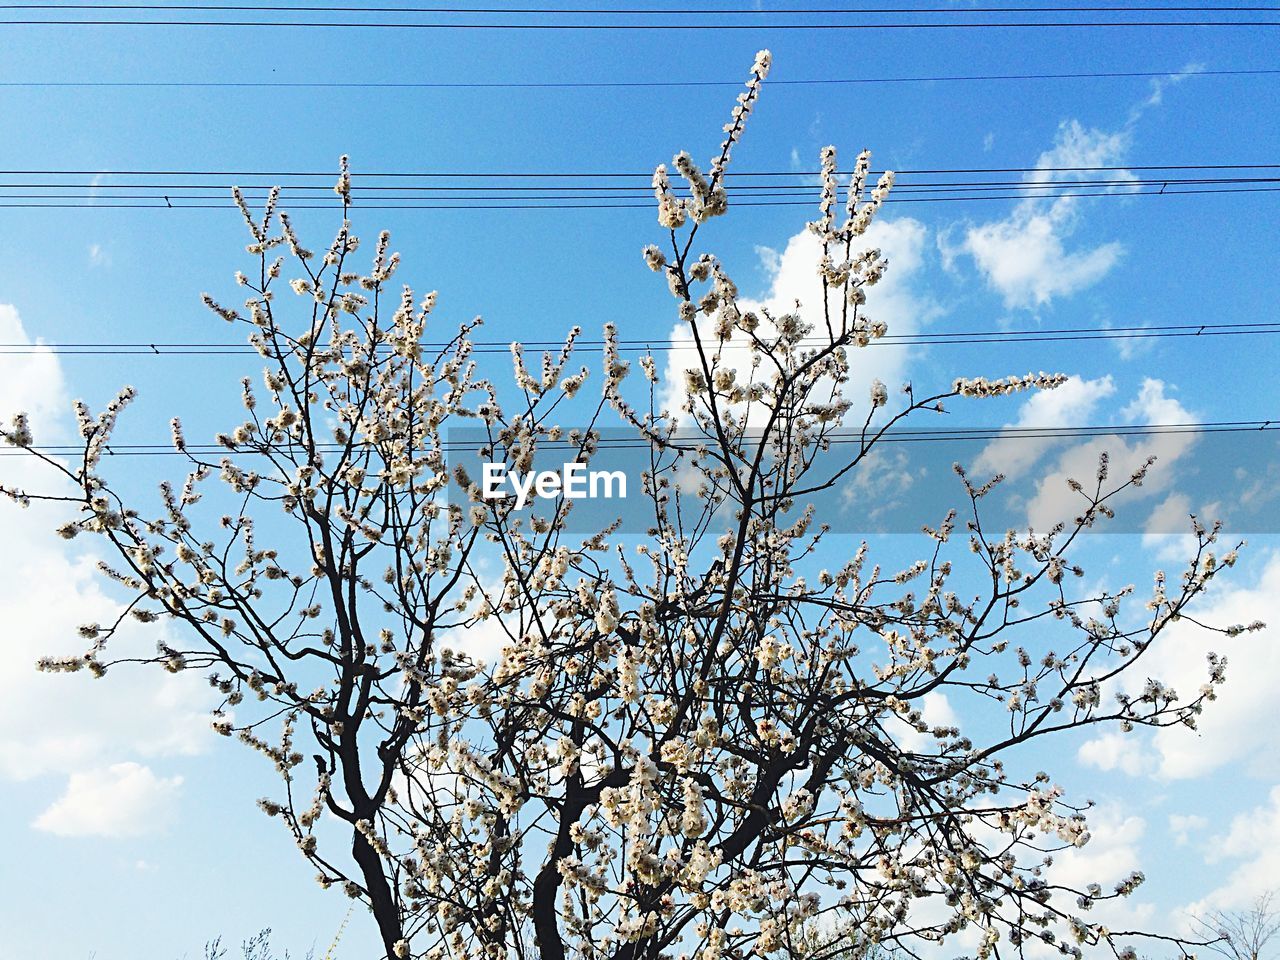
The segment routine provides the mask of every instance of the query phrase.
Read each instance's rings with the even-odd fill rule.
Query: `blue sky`
[[[774,79],[1169,70],[1170,78],[818,86],[767,84],[732,169],[814,170],[819,147],[834,142],[847,160],[869,146],[877,164],[896,168],[1029,167],[1049,156],[1059,165],[1264,164],[1280,158],[1280,77],[1195,75],[1195,71],[1273,68],[1276,34],[1243,30],[642,33],[565,33],[3,28],[0,81],[667,81],[739,79],[763,45],[774,51]],[[339,893],[322,893],[284,835],[252,806],[274,775],[237,746],[207,734],[199,687],[145,675],[95,685],[31,672],[34,654],[65,649],[68,631],[105,603],[80,555],[55,546],[45,517],[6,510],[0,598],[7,626],[0,647],[0,778],[8,802],[0,832],[9,855],[0,914],[0,960],[37,957],[157,960],[196,955],[209,936],[239,939],[270,925],[293,951],[330,940],[347,908]],[[345,152],[355,170],[648,170],[680,148],[709,158],[735,93],[732,87],[424,90],[0,86],[0,169],[332,169]],[[1014,201],[889,205],[876,235],[892,261],[881,313],[895,331],[1275,321],[1276,193],[1166,197],[1118,197],[1029,205]],[[1059,779],[1101,802],[1096,838],[1074,869],[1118,876],[1137,866],[1153,878],[1129,907],[1156,924],[1174,924],[1189,904],[1240,905],[1280,872],[1280,772],[1267,727],[1275,718],[1268,685],[1280,672],[1270,633],[1235,642],[1224,703],[1199,736],[1069,744],[1056,759]],[[242,224],[229,202],[225,210],[0,209],[0,341],[232,341],[240,337],[203,310],[199,293],[230,294],[232,272],[244,266]],[[609,320],[626,336],[672,336],[671,300],[638,255],[660,233],[651,211],[365,211],[355,211],[358,234],[391,228],[406,281],[441,292],[442,325],[483,314],[486,339],[551,339],[576,322],[593,335]],[[1272,419],[1278,413],[1271,337],[1007,345],[883,354],[884,379],[946,385],[956,376],[1056,369],[1077,378],[1048,402],[1017,398],[956,409],[962,423],[1043,425]],[[101,405],[126,381],[141,391],[121,437],[161,442],[175,413],[205,435],[235,421],[238,377],[257,372],[250,358],[81,358],[0,355],[0,413],[23,407],[55,434],[73,396]],[[769,302],[804,296],[804,207],[746,207],[710,224],[705,236],[748,295]],[[1228,591],[1209,600],[1223,620],[1280,619],[1280,558],[1274,540],[1256,536]],[[1097,538],[1086,547],[1098,573],[1141,584],[1176,544],[1137,536]],[[1202,642],[1188,634],[1170,641],[1165,667],[1173,677],[1198,675]],[[336,215],[314,210],[296,218],[314,246],[328,241]],[[165,467],[144,458],[118,467],[126,482],[149,487]],[[342,956],[359,957],[368,921],[354,914]],[[1173,464],[1195,452],[1162,449]]]

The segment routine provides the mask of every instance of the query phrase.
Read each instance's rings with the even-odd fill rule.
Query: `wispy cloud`
[[[156,677],[147,672],[121,669],[108,680],[97,681],[84,672],[69,676],[38,673],[33,665],[40,656],[83,652],[83,640],[76,635],[80,624],[112,621],[120,615],[121,603],[103,589],[92,552],[54,538],[52,531],[67,519],[66,510],[36,503],[24,511],[5,501],[0,506],[7,547],[0,555],[0,606],[5,610],[5,639],[0,645],[0,778],[23,780],[44,777],[68,777],[64,804],[42,829],[65,823],[92,789],[103,788],[105,771],[122,762],[197,753],[209,743],[207,688],[195,674]],[[26,410],[39,442],[65,442],[72,433],[65,383],[57,356],[46,349],[32,355],[0,357],[0,417]],[[9,457],[0,462],[0,484],[19,487],[49,486],[49,472],[29,458]],[[157,636],[154,627],[130,624],[117,653],[154,651]],[[32,344],[14,307],[0,304],[0,338],[7,343]],[[82,773],[98,779],[74,781]]]
[[[1066,242],[1080,224],[1080,197],[1065,195],[1048,200],[1029,198],[1019,202],[1008,217],[983,224],[965,224],[958,244],[951,241],[953,230],[939,237],[945,263],[952,267],[959,256],[968,255],[990,287],[1000,294],[1007,308],[1036,308],[1093,285],[1112,269],[1124,252],[1119,242],[1069,249]],[[1082,172],[1055,168],[1116,166],[1130,147],[1128,131],[1110,132],[1084,128],[1077,120],[1061,123],[1052,148],[1039,155],[1035,170],[1024,176],[1024,184],[1038,194],[1045,185],[1076,183],[1086,175]],[[1107,179],[1132,179],[1126,171],[1111,171]]]
[[[183,781],[181,777],[160,778],[148,767],[130,761],[71,775],[65,792],[32,823],[36,829],[62,836],[92,836],[119,837],[136,836],[162,830],[174,821],[176,813],[176,801]]]
[[[1136,177],[1122,165],[1131,147],[1134,128],[1144,113],[1160,105],[1167,90],[1204,69],[1203,64],[1190,64],[1181,71],[1151,80],[1150,94],[1132,107],[1125,123],[1117,130],[1086,128],[1078,119],[1064,120],[1058,127],[1052,147],[1040,154],[1034,169],[1025,175],[1023,184],[1035,194],[1052,194],[1043,188],[1058,184],[1066,194],[1047,199],[1023,199],[1007,217],[981,224],[967,223],[955,226],[938,237],[946,265],[952,267],[960,256],[970,257],[990,288],[1000,294],[1007,309],[1036,309],[1091,287],[1108,274],[1122,258],[1125,247],[1117,241],[1073,245],[1069,242],[1082,224],[1083,197],[1070,195],[1071,185],[1098,176],[1096,171],[1072,168],[1111,167],[1102,178],[1110,182],[1101,189],[1111,193],[1125,191]]]

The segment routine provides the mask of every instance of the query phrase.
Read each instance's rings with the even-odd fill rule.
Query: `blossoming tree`
[[[915,953],[951,937],[978,958],[1038,943],[1077,957],[1091,944],[1123,954],[1130,934],[1089,922],[1088,908],[1137,887],[1136,874],[1112,889],[1060,887],[1043,868],[1052,851],[1088,840],[1084,811],[1043,773],[1020,775],[1005,759],[1021,747],[1087,727],[1190,725],[1223,678],[1223,661],[1210,657],[1206,686],[1184,699],[1153,679],[1140,696],[1112,698],[1103,691],[1145,660],[1162,632],[1236,555],[1214,556],[1216,531],[1197,528],[1194,555],[1180,582],[1158,575],[1145,612],[1121,611],[1128,593],[1073,590],[1083,571],[1068,556],[1084,530],[1107,519],[1113,497],[1143,475],[1110,480],[1105,464],[1078,494],[1077,520],[1041,533],[989,534],[979,516],[991,484],[963,483],[965,506],[923,531],[924,557],[900,570],[881,570],[864,544],[828,569],[814,569],[831,536],[814,516],[813,498],[859,468],[893,424],[954,399],[1057,386],[1058,375],[962,380],[924,397],[908,387],[896,409],[878,380],[867,397],[850,395],[850,356],[886,332],[862,308],[887,261],[859,243],[893,183],[888,173],[871,189],[864,152],[840,201],[835,149],[824,150],[820,217],[809,226],[821,240],[824,300],[782,317],[744,310],[721,262],[695,247],[701,224],[726,212],[725,173],[770,63],[761,52],[708,173],[680,153],[673,165],[689,192],[678,198],[662,166],[653,180],[665,244],[645,249],[647,265],[663,275],[694,341],[679,424],[656,407],[660,374],[648,355],[638,385],[606,327],[601,392],[587,400],[588,371],[570,369],[577,331],[531,370],[514,344],[515,385],[482,368],[466,325],[440,347],[424,339],[436,297],[392,288],[398,261],[383,233],[367,273],[353,266],[358,243],[347,222],[320,256],[304,248],[273,194],[259,218],[240,199],[256,259],[242,309],[205,300],[226,321],[245,324],[266,365],[264,386],[243,380],[244,422],[217,438],[222,453],[206,455],[173,423],[173,445],[191,466],[152,513],[118,493],[101,460],[130,389],[98,415],[77,405],[84,454],[69,463],[40,450],[21,415],[2,437],[44,461],[74,492],[7,491],[17,500],[56,499],[80,508],[61,535],[94,534],[113,559],[101,568],[131,598],[115,623],[85,625],[83,655],[42,661],[42,668],[107,674],[120,663],[112,644],[126,618],[172,624],[151,663],[172,671],[206,671],[215,694],[214,727],[269,756],[282,777],[279,794],[261,801],[328,885],[369,905],[387,958],[611,958],[788,956],[802,950],[816,922],[836,925],[842,950],[896,947]],[[648,532],[638,544],[607,527],[583,538],[567,531],[568,502],[535,518],[482,494],[465,469],[448,461],[450,427],[480,427],[488,456],[517,470],[552,443],[589,462],[605,420],[624,424],[654,456],[643,482]],[[970,732],[926,724],[920,707],[928,695],[951,691],[992,712]],[[479,629],[502,636],[501,656],[485,664],[456,648]],[[351,188],[345,164],[337,189],[346,214]],[[950,585],[964,566],[973,595]]]

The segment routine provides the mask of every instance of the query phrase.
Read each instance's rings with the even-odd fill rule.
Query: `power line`
[[[1054,167],[929,168],[902,170],[889,202],[898,203],[1055,199],[1064,197],[1131,196],[1274,192],[1280,189],[1280,164],[1170,164],[1160,165]],[[352,175],[352,192],[357,208],[369,210],[651,209],[650,173],[518,171],[490,172],[460,171],[386,171]],[[329,176],[315,171],[112,170],[0,170],[0,208],[230,209],[224,193],[203,193],[198,191],[230,191],[237,180],[273,180],[282,185],[281,200],[293,209],[326,209],[333,204]],[[746,171],[732,174],[725,188],[738,206],[812,206],[815,172]],[[266,199],[267,182],[240,187],[247,203]]]
[[[1106,328],[1080,327],[1010,330],[939,331],[891,335],[870,342],[876,346],[943,346],[985,344],[1011,345],[1018,342],[1067,342],[1087,340],[1169,339],[1280,334],[1280,321],[1268,322],[1254,322],[1125,326]],[[160,357],[195,356],[239,356],[258,353],[251,345],[210,342],[136,342],[71,342],[46,344],[0,343],[0,355],[51,354],[81,356],[149,355]],[[694,344],[643,338],[621,338],[616,341],[619,350],[626,352],[662,352],[694,349]],[[511,341],[477,340],[473,342],[475,354],[508,352]],[[558,350],[563,347],[563,340],[526,341],[521,343],[527,350]],[[602,348],[604,340],[580,338],[574,342],[578,349]],[[443,342],[421,344],[426,351],[446,349],[449,345]],[[799,342],[806,347],[830,342],[812,337]]]
[[[1062,192],[1054,194],[1020,194],[952,196],[889,196],[885,202],[894,204],[987,201],[1012,199],[1037,201],[1064,198],[1172,197],[1213,194],[1244,194],[1280,192],[1278,187],[1206,188],[1135,191]],[[362,203],[355,207],[363,211],[483,210],[487,211],[546,210],[603,210],[652,209],[653,202],[568,202],[552,201],[544,203]],[[0,203],[2,209],[27,209],[164,210],[229,210],[228,203],[184,203],[162,199],[148,203],[119,203],[88,201],[74,202],[32,202]],[[813,206],[812,200],[749,200],[736,202],[736,207]],[[301,202],[289,205],[291,210],[328,209],[334,204]]]
[[[926,430],[892,429],[878,435],[877,442],[898,443],[926,443],[982,440],[1023,441],[1027,440],[1222,434],[1275,432],[1280,429],[1280,420],[1256,420],[1140,425],[1058,427],[985,427]],[[171,443],[112,444],[104,450],[106,456],[160,456],[259,455],[259,451],[252,449],[233,450],[220,444],[187,444],[184,451],[175,450]],[[76,455],[83,452],[84,446],[48,445],[19,449],[0,449],[0,456],[22,456],[34,452],[52,456]],[[647,449],[653,447],[649,441],[636,437],[610,438],[600,437],[596,445],[597,450]],[[444,452],[458,451],[469,452],[489,444],[478,438],[464,441],[443,441]],[[833,445],[859,444],[865,440],[859,431],[834,431],[828,438]],[[542,440],[539,445],[545,449],[577,449],[578,445],[566,440]],[[315,451],[322,453],[342,452],[347,446],[336,443],[315,443]],[[676,442],[693,442],[694,438],[680,437],[677,433]]]
[[[1190,188],[1227,185],[1241,188],[1280,184],[1280,177],[1250,178],[1189,178],[1031,182],[967,181],[935,183],[900,183],[892,196],[900,200],[920,194],[939,195],[938,200],[957,193],[973,193],[993,199],[1027,199],[1041,196],[1055,198],[1088,188],[1129,195],[1145,192],[1190,192]],[[587,199],[595,201],[641,200],[643,206],[652,206],[651,190],[620,187],[504,187],[495,193],[492,187],[399,185],[354,187],[351,193],[353,205],[360,208],[366,199],[398,204],[410,201],[533,201],[544,202]],[[195,205],[188,202],[218,200],[217,206],[231,208],[227,200],[231,185],[112,184],[106,198],[98,195],[103,186],[81,188],[76,185],[0,183],[0,200],[80,200],[111,205],[119,201],[151,200],[160,205]],[[801,203],[812,203],[815,189],[812,185],[763,184],[758,187],[730,187],[725,191],[732,200],[799,197]],[[281,190],[280,203],[291,204],[300,201],[333,201],[331,189],[318,185],[296,185]],[[268,194],[265,186],[240,188],[247,204],[266,200]],[[189,191],[219,189],[218,193],[194,193]],[[31,188],[42,192],[14,192]],[[148,192],[118,192],[141,189]]]
[[[458,7],[319,5],[188,3],[175,4],[121,3],[0,3],[0,10],[66,10],[198,11],[401,13],[516,15],[532,14],[550,16],[579,15],[617,16],[646,16],[681,15],[698,17],[721,16],[834,15],[932,14],[1101,12],[1121,15],[1139,12],[1185,12],[1208,13],[1239,12],[1278,12],[1280,6],[1274,5],[1100,5],[1035,6],[1023,5],[948,7],[886,7],[751,9],[713,8],[702,10],[669,7],[625,8]]]
[[[120,26],[346,29],[572,31],[714,31],[885,30],[899,31],[966,29],[1156,28],[1271,27],[1280,26],[1280,20],[1219,19],[1215,20],[1009,20],[884,22],[880,21],[734,23],[673,22],[615,23],[511,21],[505,22],[428,21],[369,21],[134,19],[78,19],[0,19],[0,26]]]
[[[436,82],[432,81],[68,81],[0,81],[0,88],[211,88],[322,89],[544,89],[741,87],[741,80],[692,80],[688,81],[483,81]],[[769,87],[823,85],[902,84],[937,82],[975,82],[1030,81],[1166,77],[1263,76],[1280,74],[1280,69],[1199,70],[1184,72],[1180,68],[1166,71],[1127,71],[1025,74],[951,75],[892,77],[769,79]]]
[[[1234,184],[1260,184],[1280,182],[1280,176],[1230,177],[1130,177],[1109,178],[1078,177],[1067,180],[970,180],[914,181],[900,177],[895,187],[896,191],[955,190],[1045,190],[1090,187],[1180,186]],[[352,176],[352,193],[369,192],[383,194],[391,191],[440,192],[485,191],[489,198],[500,199],[488,192],[497,189],[528,193],[554,191],[560,194],[588,194],[607,199],[652,198],[652,189],[649,185],[630,187],[625,184],[611,184],[607,186],[580,185],[576,183],[533,186],[504,184],[499,188],[486,183],[482,186],[439,184],[417,185],[401,182],[391,186],[365,182],[364,178]],[[84,189],[94,195],[99,191],[140,190],[222,190],[217,196],[184,194],[186,199],[223,199],[234,186],[240,189],[246,200],[264,199],[277,184],[236,184],[228,182],[123,182],[119,183],[35,182],[0,182],[0,190],[33,189]],[[814,193],[815,183],[755,183],[744,185],[725,182],[726,193],[742,196],[771,196]],[[327,183],[292,183],[279,187],[282,195],[305,199],[326,199],[332,195],[332,185]],[[72,199],[80,194],[31,194]],[[629,193],[600,196],[601,191],[625,190]],[[320,197],[301,194],[297,191],[321,191]]]
[[[894,171],[898,176],[921,175],[1118,172],[1135,171],[1236,170],[1280,170],[1280,163],[1212,163],[1204,164],[1029,166],[934,168],[905,168]],[[0,169],[0,177],[17,176],[61,176],[246,177],[283,178],[336,176],[336,170],[294,170],[126,169],[15,169]],[[638,178],[648,182],[653,173],[651,169],[631,172],[613,171],[570,172],[519,170],[494,171],[464,170],[440,171],[416,170],[352,172],[352,183],[359,183],[364,178],[436,178],[569,179]],[[735,178],[760,177],[813,177],[820,174],[818,170],[734,171],[728,174]],[[849,176],[853,170],[839,170],[836,175]],[[874,175],[882,171],[870,171]]]

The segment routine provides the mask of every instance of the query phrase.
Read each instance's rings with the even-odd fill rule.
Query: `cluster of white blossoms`
[[[864,150],[858,156],[847,187],[844,209],[845,218],[838,228],[835,224],[835,209],[839,194],[837,152],[835,146],[826,146],[820,153],[822,187],[819,219],[808,224],[810,231],[822,238],[825,246],[829,244],[843,245],[847,256],[849,243],[855,238],[864,234],[892,188],[895,178],[893,171],[884,171],[868,196],[866,192],[866,183],[870,168],[871,151]]]
[[[727,212],[728,199],[723,180],[733,147],[741,137],[746,123],[760,94],[761,87],[771,65],[771,54],[763,49],[757,55],[744,91],[739,95],[730,120],[724,127],[725,137],[718,155],[713,159],[708,176],[704,175],[687,152],[680,152],[673,160],[673,165],[688,184],[691,196],[679,199],[673,194],[666,165],[658,165],[653,176],[652,184],[658,204],[658,220],[660,225],[674,231],[685,225],[687,218],[698,224]],[[646,251],[646,258],[653,269],[660,269],[664,261]]]
[[[1086,816],[1044,772],[1020,772],[1042,736],[1081,725],[1191,725],[1223,680],[1225,660],[1212,656],[1206,686],[1181,698],[1158,680],[1113,704],[1102,693],[1236,558],[1215,553],[1216,530],[1196,529],[1196,553],[1181,579],[1157,577],[1147,618],[1124,615],[1131,590],[1093,592],[1066,552],[1082,528],[1107,514],[1105,464],[1074,528],[988,536],[976,515],[987,490],[962,476],[974,515],[925,528],[925,559],[882,570],[863,543],[839,567],[812,569],[828,544],[812,494],[841,479],[820,473],[816,456],[850,415],[848,352],[886,333],[861,310],[887,265],[880,251],[854,249],[893,182],[886,174],[867,195],[870,155],[858,156],[839,224],[835,150],[823,151],[819,268],[828,301],[782,314],[740,309],[737,287],[716,257],[691,251],[698,225],[725,210],[725,170],[770,62],[761,53],[708,174],[676,156],[692,197],[676,199],[662,167],[655,177],[660,222],[673,230],[671,250],[645,249],[646,264],[664,275],[694,338],[687,420],[678,431],[632,397],[659,380],[652,356],[640,358],[646,381],[629,385],[615,327],[605,328],[601,394],[587,398],[588,373],[571,365],[578,329],[535,361],[518,342],[499,382],[486,377],[466,323],[442,345],[425,340],[438,298],[390,288],[399,262],[383,233],[367,270],[353,266],[360,245],[346,220],[353,187],[345,159],[336,189],[345,217],[327,251],[313,255],[271,201],[260,219],[238,198],[258,261],[242,308],[206,302],[223,319],[245,325],[266,366],[262,380],[242,381],[243,422],[219,436],[220,459],[205,460],[175,420],[172,445],[190,464],[185,483],[162,486],[159,512],[147,519],[117,494],[98,467],[129,390],[97,417],[77,406],[87,456],[64,472],[84,498],[62,535],[97,534],[113,559],[102,572],[135,599],[117,621],[81,627],[82,655],[41,660],[44,670],[107,672],[122,622],[175,621],[149,663],[208,675],[215,729],[265,756],[284,786],[259,806],[283,825],[323,885],[369,904],[388,957],[510,960],[514,956],[784,957],[814,924],[836,924],[859,952],[878,944],[913,951],[970,932],[983,959],[1005,944],[1046,943],[1073,957],[1113,935],[1078,914],[1137,889],[1140,875],[1074,890],[1049,885],[1045,874],[1054,853],[1089,841]],[[597,419],[610,405],[649,442],[644,535],[625,538],[616,522],[579,534],[562,511],[527,518],[483,497],[448,431],[476,430],[483,458],[527,471],[545,443],[587,460],[601,448]],[[933,397],[905,388],[907,410],[891,414],[887,386],[874,380],[851,466],[872,452],[881,425],[954,396],[986,397],[1062,384],[1058,374],[960,381]],[[930,725],[924,705],[950,693],[989,707],[997,725]],[[979,572],[981,594],[956,585],[951,552]],[[555,419],[559,408],[588,409],[587,426],[566,431]],[[486,661],[456,651],[481,634],[498,647]],[[0,437],[21,449],[34,443],[21,416]],[[1038,628],[1012,644],[1007,632],[1032,621]]]
[[[1023,376],[1013,376],[992,380],[981,377],[973,378],[957,378],[953,385],[958,396],[982,398],[1002,396],[1029,389],[1053,389],[1065,383],[1068,378],[1065,374],[1057,373],[1050,374],[1042,371],[1038,373],[1029,373]]]
[[[33,439],[28,417],[25,413],[17,413],[12,417],[11,426],[4,434],[4,441],[10,445],[22,448],[31,446]]]
[[[801,304],[786,314],[740,308],[737,288],[714,254],[691,252],[693,240],[708,213],[720,213],[728,195],[715,194],[737,132],[732,130],[724,146],[723,161],[708,180],[682,152],[674,165],[690,184],[693,201],[678,200],[672,192],[666,166],[657,168],[654,179],[660,223],[672,231],[669,251],[652,244],[642,250],[647,267],[664,275],[682,320],[691,325],[699,362],[683,370],[681,412],[692,416],[684,425],[721,437],[743,438],[753,423],[780,418],[795,396],[807,397],[799,417],[787,416],[794,443],[801,447],[824,447],[833,431],[845,425],[858,404],[844,394],[850,368],[847,350],[864,347],[887,334],[887,325],[866,315],[867,291],[882,279],[889,264],[879,249],[855,247],[886,200],[895,178],[892,172],[884,172],[869,190],[870,153],[862,151],[848,180],[842,218],[836,222],[841,190],[835,147],[821,150],[822,187],[819,218],[808,226],[823,241],[816,269],[823,282],[823,303]],[[1029,388],[1053,388],[1065,380],[1059,375],[1044,374],[995,380],[980,378],[957,380],[950,390],[919,401],[907,387],[910,409],[890,416],[894,420],[917,409],[942,410],[941,400],[947,396],[988,397]],[[642,418],[620,397],[613,403],[626,419],[657,443],[662,441],[661,431],[651,425],[652,415]],[[888,406],[888,390],[876,380],[870,392],[871,413]],[[724,486],[713,481],[700,488],[710,502],[718,502]],[[743,94],[746,101],[735,122],[746,118],[755,87]],[[659,379],[651,361],[641,361],[651,383]]]

